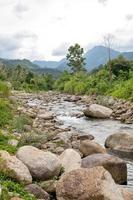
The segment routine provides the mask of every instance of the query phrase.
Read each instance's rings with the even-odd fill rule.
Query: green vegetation
[[[0,99],[0,127],[3,127],[9,124],[11,119],[12,119],[12,109],[11,108],[8,100]]]
[[[17,151],[17,147],[15,147],[9,144],[8,142],[10,139],[14,139],[14,137],[10,135],[5,135],[1,133],[0,134],[0,150],[3,149],[1,150],[5,150],[12,154],[13,154]]]
[[[9,178],[1,173],[0,176],[0,184],[1,184],[3,189],[2,191],[2,195],[1,200],[10,200],[11,196],[9,194],[9,193],[13,195],[12,196],[14,196],[22,198],[26,200],[35,200],[35,198],[27,193],[24,188],[24,186],[18,183],[14,182]]]
[[[99,95],[106,95],[129,100],[133,100],[133,62],[129,61],[124,58],[120,56],[116,59],[115,59],[110,62],[112,70],[112,82],[110,82],[109,77],[109,71],[108,64],[90,73],[80,72],[74,73],[76,74],[71,74],[65,71],[55,83],[55,89],[56,89],[62,92],[66,92],[72,94],[83,95],[81,94],[94,95],[92,94]]]
[[[21,115],[14,118],[13,120],[13,124],[12,129],[13,129],[18,132],[24,132],[25,126],[26,125],[30,125],[31,124],[31,120],[27,115],[21,114]]]
[[[85,67],[85,58],[83,56],[84,52],[83,48],[81,48],[79,44],[75,44],[74,46],[70,46],[70,48],[68,50],[67,58],[68,62],[68,66],[70,66],[73,73],[80,72],[78,71],[83,71],[85,70],[84,65]]]
[[[0,87],[0,95],[2,91],[3,92],[6,92],[5,95],[9,93],[9,90],[6,89],[6,87],[4,87],[4,83],[1,81],[7,81],[11,83],[12,89],[19,90],[24,90],[28,92],[35,91],[47,90],[51,90],[53,87],[53,83],[54,79],[53,79],[52,75],[48,74],[38,74],[34,72],[29,70],[30,69],[25,68],[20,65],[15,66],[17,67],[9,68],[7,67],[2,65],[1,67],[0,65],[0,80],[1,78]]]

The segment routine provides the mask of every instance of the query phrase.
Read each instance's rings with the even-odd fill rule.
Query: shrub
[[[23,115],[18,116],[20,117],[14,118],[13,123],[13,129],[14,129],[18,132],[23,132],[24,130],[24,126],[31,123],[31,119],[27,116],[23,114]]]
[[[8,144],[8,141],[11,139],[13,139],[13,137],[8,135],[3,135],[1,132],[0,135],[0,150],[5,150],[12,154],[13,154],[17,151],[17,147],[11,146],[13,145]]]
[[[0,81],[0,96],[3,97],[8,97],[10,93],[10,89],[7,83]]]
[[[27,193],[29,192],[25,191],[24,186],[18,183],[14,182],[9,178],[1,173],[0,174],[0,183],[4,189],[2,193],[1,200],[10,200],[10,198],[8,194],[9,192],[12,193],[13,196],[18,196],[19,194],[19,197],[24,199],[25,200],[35,200],[37,199],[29,194]]]
[[[9,123],[12,118],[12,110],[8,101],[1,99],[0,100],[0,127],[4,127],[5,125],[9,124]]]

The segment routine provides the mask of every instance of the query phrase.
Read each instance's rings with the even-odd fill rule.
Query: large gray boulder
[[[45,180],[55,177],[53,176],[58,176],[60,172],[61,168],[61,163],[58,157],[54,154],[50,152],[44,152],[32,146],[24,146],[18,149],[16,156],[29,168],[29,170],[33,178],[39,180]]]
[[[67,173],[75,169],[77,169],[81,167],[81,155],[80,157],[79,153],[72,149],[66,149],[59,157],[59,158],[64,169],[65,173]]]
[[[85,169],[81,168],[81,169],[74,170],[69,173],[64,175],[59,181],[57,184],[56,190],[57,200],[124,200],[123,196],[122,196],[121,192],[109,173],[102,167],[93,167],[95,168]]]
[[[133,159],[133,133],[126,133],[122,132],[124,133],[116,133],[111,135],[106,139],[105,143],[105,147],[110,149],[110,150],[114,151],[114,153],[118,154],[123,157],[127,157],[128,158]]]
[[[116,183],[121,184],[125,184],[127,181],[127,167],[125,162],[119,158],[116,157],[108,154],[94,154],[89,156],[88,156],[82,159],[82,167],[85,168],[90,168],[98,166],[102,166],[107,170],[108,170],[110,174],[111,174]]]
[[[83,111],[85,116],[89,117],[98,118],[109,118],[111,115],[113,111],[113,110],[104,106],[103,106],[96,104],[91,104],[88,108]]]
[[[10,156],[10,154],[6,151],[2,151],[1,149],[0,154],[0,172],[4,173],[13,179],[19,182],[24,184],[28,184],[32,183],[32,178],[30,173],[26,165],[24,165],[24,163],[17,158],[15,157],[17,156]]]

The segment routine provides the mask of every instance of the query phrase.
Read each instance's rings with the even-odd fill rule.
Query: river
[[[127,125],[115,120],[100,120],[88,119],[85,117],[84,117],[79,118],[75,117],[75,114],[83,112],[81,111],[86,107],[82,104],[77,104],[70,102],[63,101],[59,101],[54,104],[53,103],[49,103],[49,109],[53,111],[57,115],[57,119],[64,124],[61,126],[66,127],[70,127],[75,130],[81,133],[87,133],[92,135],[95,137],[95,141],[104,146],[104,143],[107,137],[111,134],[118,132],[128,131],[129,132],[133,132],[133,124]],[[128,171],[128,188],[131,188],[133,191],[133,162],[126,159]]]

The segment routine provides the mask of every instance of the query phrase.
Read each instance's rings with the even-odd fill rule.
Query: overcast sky
[[[38,59],[53,60],[58,60],[64,57],[69,46],[75,43],[79,43],[86,51],[96,45],[103,44],[103,36],[109,33],[115,36],[113,47],[122,51],[133,51],[133,0],[0,0],[0,57],[9,58],[26,58],[32,60]]]

